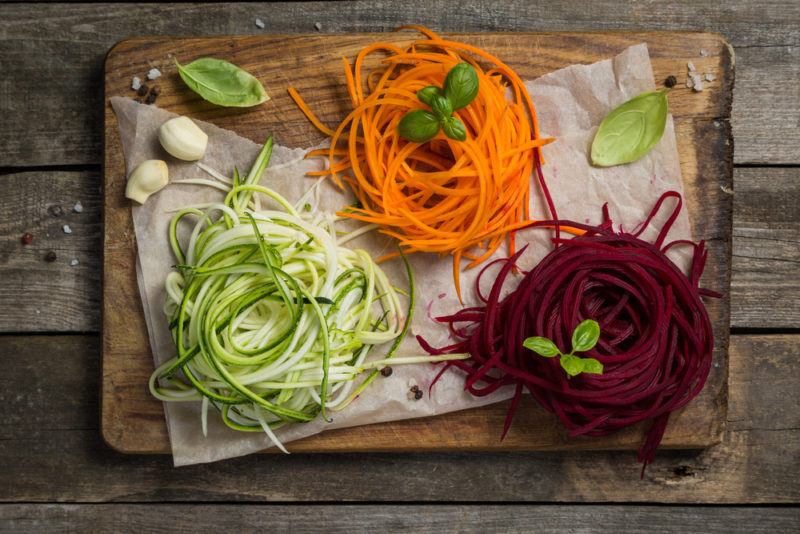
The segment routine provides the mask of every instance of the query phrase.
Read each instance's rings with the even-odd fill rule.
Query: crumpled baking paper
[[[647,156],[632,164],[608,168],[591,167],[587,154],[598,124],[609,111],[637,94],[654,89],[654,79],[645,43],[630,47],[616,57],[588,65],[573,65],[525,83],[537,108],[541,135],[558,137],[558,141],[544,147],[545,175],[560,218],[590,223],[601,223],[601,206],[608,201],[614,223],[630,231],[646,217],[657,198],[668,189],[683,193],[674,127],[670,116],[662,140]],[[164,281],[174,262],[166,233],[172,212],[182,207],[221,199],[222,192],[202,186],[175,183],[188,178],[210,178],[193,163],[182,162],[168,156],[157,142],[157,128],[175,114],[122,97],[110,98],[118,120],[128,174],[144,159],[165,159],[169,166],[171,185],[151,197],[143,206],[133,205],[132,212],[138,250],[137,276],[154,359],[158,365],[176,354],[162,307],[165,299]],[[285,443],[331,429],[440,414],[489,404],[512,397],[509,387],[482,398],[474,398],[463,390],[463,378],[456,370],[447,371],[428,396],[428,385],[437,371],[428,364],[394,366],[392,376],[376,380],[342,412],[332,412],[333,423],[318,420],[279,429],[275,433]],[[213,413],[209,416],[207,437],[202,435],[199,402],[193,403],[164,403],[175,466],[214,461],[251,453],[272,446],[266,435],[231,431]],[[420,334],[436,346],[449,342],[449,331],[430,317],[453,312],[460,308],[453,286],[450,258],[418,253],[411,258],[417,284],[417,301],[411,331],[397,354],[401,355],[424,354],[414,336]],[[291,148],[276,145],[262,183],[295,202],[315,183],[305,172],[321,168],[322,161],[303,158],[309,148]],[[195,121],[209,136],[208,149],[202,162],[230,177],[235,166],[246,172],[260,148],[256,143],[208,123]],[[517,244],[531,244],[519,263],[525,269],[534,266],[552,247],[548,230],[532,229],[518,233]],[[319,184],[315,196],[317,209],[335,211],[353,201],[326,181]],[[374,258],[391,249],[392,242],[374,232],[350,245],[365,248]],[[461,284],[467,306],[478,303],[472,288],[479,269],[462,272]],[[535,218],[549,218],[538,186],[532,176],[532,213]],[[689,219],[684,209],[669,235],[674,239],[690,239]],[[402,287],[407,279],[399,260],[383,265],[392,281]],[[408,400],[410,383],[418,384],[426,394],[421,401]],[[652,238],[667,215],[665,209],[643,236]],[[674,259],[685,266],[689,255],[677,253]],[[505,257],[508,250],[500,250],[496,257]]]

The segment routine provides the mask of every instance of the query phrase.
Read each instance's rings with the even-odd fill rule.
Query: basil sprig
[[[606,167],[633,162],[644,156],[658,143],[664,132],[668,111],[668,103],[666,90],[643,93],[624,103],[613,110],[602,120],[591,146],[591,159],[594,166]]]
[[[433,139],[441,129],[447,137],[460,141],[466,140],[466,127],[460,120],[452,115],[454,111],[464,108],[477,96],[479,85],[477,74],[472,66],[466,63],[459,63],[450,70],[446,76],[443,89],[433,85],[425,87],[417,92],[418,100],[431,108],[431,111],[421,109],[409,111],[401,120],[398,126],[400,136],[412,142],[423,143]]]
[[[576,352],[586,352],[595,347],[600,335],[600,327],[596,321],[588,319],[583,321],[577,326],[572,335],[572,351],[568,354],[561,353],[555,343],[548,338],[536,336],[524,339],[523,346],[541,356],[549,358],[559,356],[561,366],[570,378],[582,373],[593,374],[602,374],[604,369],[603,364],[595,358],[583,358],[575,355]]]

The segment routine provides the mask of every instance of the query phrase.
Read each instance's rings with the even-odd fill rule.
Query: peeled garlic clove
[[[169,120],[160,126],[158,136],[161,144],[166,151],[171,155],[179,159],[187,161],[193,161],[200,160],[203,156],[207,147],[208,137],[192,120],[185,116],[181,116]]]
[[[150,195],[158,191],[167,185],[168,181],[168,168],[166,163],[161,160],[146,160],[139,164],[130,175],[126,187],[125,196],[143,205]]]

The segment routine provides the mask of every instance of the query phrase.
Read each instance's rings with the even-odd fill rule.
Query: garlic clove
[[[166,163],[161,160],[146,160],[139,164],[129,176],[126,186],[125,196],[143,205],[150,195],[158,191],[167,185],[168,181],[168,168]]]
[[[159,129],[158,137],[163,148],[171,155],[179,159],[187,161],[194,161],[199,160],[204,156],[208,141],[208,137],[189,117],[181,116],[166,121]]]

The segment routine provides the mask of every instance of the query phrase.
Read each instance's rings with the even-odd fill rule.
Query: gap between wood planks
[[[766,506],[679,506],[637,505],[513,504],[482,506],[459,504],[416,505],[410,504],[323,504],[278,505],[273,504],[183,504],[170,505],[106,504],[0,505],[0,520],[16,531],[39,530],[50,532],[78,529],[113,531],[120,529],[144,532],[160,532],[156,516],[169,521],[170,529],[177,532],[194,532],[198,525],[225,530],[259,531],[267,524],[272,531],[338,532],[369,531],[407,532],[412,530],[452,532],[529,532],[534,524],[537,531],[556,532],[593,529],[602,524],[602,531],[622,533],[652,531],[681,534],[702,527],[704,532],[717,533],[736,531],[759,532],[790,531],[797,523],[797,508]]]

